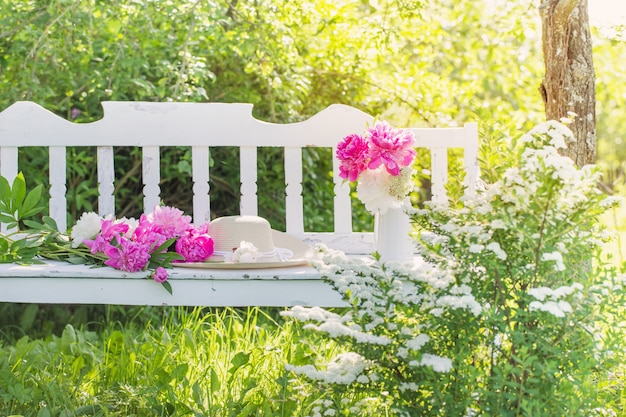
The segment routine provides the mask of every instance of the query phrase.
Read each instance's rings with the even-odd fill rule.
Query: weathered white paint
[[[191,103],[104,102],[104,119],[89,124],[74,124],[55,115],[32,102],[18,102],[0,113],[0,174],[12,181],[18,171],[18,149],[33,146],[44,146],[50,148],[50,213],[63,230],[66,225],[66,173],[65,150],[67,146],[97,146],[99,213],[105,215],[115,214],[115,181],[114,150],[117,145],[142,147],[142,175],[145,211],[149,213],[160,200],[160,148],[164,146],[186,146],[192,149],[192,162],[194,222],[198,224],[210,219],[209,147],[236,146],[240,148],[241,214],[258,214],[257,163],[257,147],[280,147],[285,150],[286,231],[312,244],[323,243],[355,256],[371,253],[374,249],[373,233],[352,233],[350,186],[338,176],[338,162],[334,158],[334,233],[304,231],[302,187],[302,148],[312,146],[331,148],[334,156],[337,143],[348,134],[361,132],[374,120],[371,116],[346,105],[333,105],[307,120],[290,124],[273,124],[252,118],[252,104]],[[19,302],[199,305],[341,305],[340,300],[311,267],[243,271],[175,269],[172,274],[174,296],[170,296],[157,284],[143,280],[146,274],[128,274],[108,268],[93,268],[66,264],[51,263],[40,266],[0,265],[0,301]],[[433,200],[446,202],[447,156],[449,148],[464,148],[465,185],[471,193],[478,176],[477,156],[478,144],[477,124],[473,123],[461,128],[412,129],[418,146],[431,149]]]

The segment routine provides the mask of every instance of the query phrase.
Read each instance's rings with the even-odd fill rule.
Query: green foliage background
[[[398,125],[445,126],[479,120],[485,142],[527,128],[543,118],[543,106],[537,89],[543,72],[537,11],[530,0],[508,2],[440,0],[436,2],[404,1],[259,1],[117,0],[106,2],[87,0],[0,0],[0,111],[18,100],[31,100],[74,122],[88,122],[102,118],[101,101],[110,100],[252,102],[258,119],[281,123],[303,120],[334,103],[349,104]],[[625,70],[614,64],[625,51],[624,41],[596,36],[595,52],[598,78],[598,130],[601,163],[606,166],[608,188],[623,181],[624,127],[611,121],[624,117],[624,93],[618,89]],[[305,170],[311,173],[305,184],[307,228],[324,229],[329,208],[320,203],[331,200],[329,153],[308,153],[305,157]],[[69,225],[84,211],[95,209],[96,184],[84,180],[93,176],[95,149],[72,148],[68,169]],[[212,189],[215,215],[238,213],[239,188],[235,149],[212,150]],[[284,213],[281,156],[275,149],[260,150],[260,211],[277,227],[282,227]],[[163,177],[177,179],[161,183],[163,200],[191,212],[189,149],[173,148],[162,152]],[[126,174],[117,179],[118,215],[137,215],[140,211],[140,156],[135,149],[118,149],[116,162]],[[30,183],[46,183],[47,154],[32,149],[21,157],[24,170],[34,177]],[[371,227],[364,212],[356,206],[355,228]],[[487,145],[482,159],[505,158],[507,152],[493,152]]]
[[[402,1],[257,1],[119,0],[104,2],[89,0],[0,0],[0,111],[19,100],[32,100],[65,118],[84,124],[103,117],[100,102],[110,100],[252,102],[258,119],[279,123],[302,121],[333,103],[347,103],[399,126],[450,126],[478,120],[481,133],[481,171],[486,179],[498,178],[497,162],[510,156],[503,138],[524,131],[545,117],[538,89],[543,73],[539,23],[535,4],[529,0],[510,2],[440,0],[436,2]],[[626,94],[622,85],[626,70],[618,62],[626,53],[626,43],[620,35],[609,39],[594,30],[594,56],[597,74],[599,163],[605,171],[605,186],[610,192],[623,184],[624,160],[626,156],[625,124],[615,122],[626,117]],[[304,153],[306,229],[327,230],[332,194],[329,151]],[[94,181],[95,149],[71,148],[68,164],[68,225],[72,225],[82,212],[95,209],[97,189]],[[284,227],[284,193],[281,153],[274,149],[259,150],[259,211],[278,228]],[[239,182],[236,149],[212,149],[212,211],[215,216],[238,213]],[[163,201],[191,213],[190,149],[171,147],[162,151],[162,177],[171,179],[161,183]],[[121,174],[116,180],[117,214],[136,217],[140,212],[141,174],[140,155],[136,149],[117,148],[115,160]],[[28,175],[29,184],[47,184],[47,152],[31,148],[19,154],[21,167]],[[356,202],[354,228],[371,228],[372,220]],[[423,155],[419,165],[427,168],[428,155]],[[429,197],[425,191],[417,199]]]

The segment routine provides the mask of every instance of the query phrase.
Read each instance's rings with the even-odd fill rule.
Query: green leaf
[[[32,209],[27,211],[23,210],[22,210],[21,214],[18,210],[18,218],[21,219],[28,218],[33,216],[37,214],[43,210],[43,207],[35,207]]]
[[[59,231],[58,228],[56,221],[51,217],[47,216],[44,216],[42,220],[43,220],[44,224],[46,224],[50,229],[55,231]]]
[[[5,214],[0,214],[0,223],[16,223],[16,219],[13,217],[9,215]],[[10,225],[7,227],[12,228]]]
[[[211,369],[210,376],[210,390],[212,394],[220,390],[221,387],[220,380],[217,374],[214,370],[215,369]]]
[[[31,229],[36,230],[47,230],[44,224],[41,223],[37,221],[29,220],[24,220],[23,222],[25,226],[26,226]]]
[[[21,219],[33,216],[35,214],[43,210],[43,207],[37,206],[41,198],[43,186],[40,184],[28,193],[25,198],[21,207],[18,207],[18,219]]]
[[[240,368],[248,363],[249,363],[250,353],[238,352],[233,358],[231,361],[232,366],[229,370],[228,372],[232,375]]]
[[[165,281],[160,284],[166,289],[166,291],[171,295],[173,295],[173,291],[170,283],[168,282],[170,281]]]
[[[37,304],[28,304],[24,310],[20,318],[20,327],[26,331],[32,328],[33,324],[35,321],[39,308]]]
[[[0,177],[0,201],[3,203],[0,205],[0,209],[4,210],[8,210],[10,206],[10,202],[11,190],[10,185],[7,179],[1,176]]]
[[[3,238],[0,238],[0,254],[4,254],[8,252],[9,246],[9,244],[7,240]]]
[[[189,369],[189,366],[186,364],[179,364],[171,371],[170,376],[171,380],[182,381],[184,380]]]
[[[12,199],[10,207],[11,213],[15,213],[22,204],[24,200],[26,193],[26,183],[23,174],[20,172],[16,177],[13,182],[11,193],[11,197]]]

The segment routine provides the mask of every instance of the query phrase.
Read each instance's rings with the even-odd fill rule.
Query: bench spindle
[[[443,204],[447,203],[447,193],[445,187],[448,177],[447,173],[448,171],[448,163],[447,148],[436,147],[431,149],[431,179],[432,185],[431,189],[432,195],[432,201],[436,203]]]
[[[103,217],[116,214],[115,213],[114,181],[115,181],[114,151],[112,146],[97,146],[97,160],[98,190],[99,194],[98,199],[98,214]]]
[[[208,146],[192,146],[192,168],[193,190],[193,221],[195,225],[200,225],[210,220],[210,186],[209,182],[210,174],[209,169],[210,151]]]
[[[156,206],[160,204],[160,188],[159,184],[160,180],[160,156],[159,152],[160,148],[157,146],[144,146],[142,149],[142,179],[144,186],[143,190],[144,196],[144,213],[149,213],[153,211]]]
[[[240,146],[240,176],[241,186],[240,215],[258,215],[257,182],[257,146]]]
[[[304,234],[302,185],[303,177],[302,171],[303,167],[302,160],[302,148],[298,147],[286,147],[284,151],[285,167],[286,203],[286,232],[294,234]]]
[[[67,178],[66,171],[66,147],[62,146],[49,146],[49,169],[50,189],[49,212],[50,216],[56,221],[59,230],[67,230],[67,219],[66,182]]]
[[[334,233],[347,234],[352,233],[352,213],[350,191],[350,184],[343,179],[339,177],[339,162],[337,158],[333,158],[333,168],[334,194]],[[336,155],[336,147],[332,147],[332,155]]]

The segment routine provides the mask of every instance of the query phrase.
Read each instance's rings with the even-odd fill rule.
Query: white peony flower
[[[94,239],[101,230],[101,223],[102,219],[96,212],[84,212],[71,231],[72,245],[73,248],[77,248],[85,240]]]
[[[412,179],[414,171],[412,168],[403,168],[398,176],[391,176],[382,166],[373,170],[367,170],[361,173],[357,187],[357,193],[359,198],[364,204],[366,209],[373,214],[379,212],[383,214],[390,208],[400,208],[404,206],[405,197],[413,190],[414,186]]]

